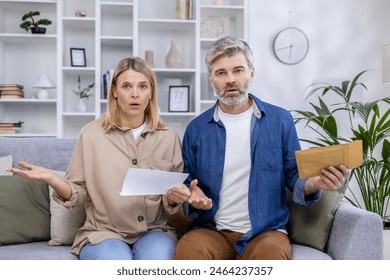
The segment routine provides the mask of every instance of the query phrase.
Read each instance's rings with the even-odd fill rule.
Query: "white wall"
[[[255,68],[255,77],[251,92],[266,101],[285,108],[289,110],[305,108],[305,88],[314,82],[325,81],[333,83],[348,79],[352,79],[357,73],[366,69],[374,69],[364,75],[361,81],[367,86],[368,91],[361,91],[361,99],[366,102],[390,95],[390,85],[382,85],[382,45],[390,42],[390,1],[386,0],[249,0],[249,42],[254,50]],[[305,31],[309,39],[310,47],[307,57],[299,64],[290,66],[280,63],[273,55],[272,46],[273,40],[276,33],[289,25],[297,27]],[[308,133],[298,126],[298,133],[301,137]]]
[[[364,76],[363,81],[369,89],[363,100],[370,100],[390,94],[390,86],[382,85],[382,64],[381,57],[382,45],[390,42],[390,1],[386,0],[249,0],[249,41],[254,51],[256,74],[252,89],[253,93],[260,97],[264,100],[289,109],[296,109],[301,107],[305,95],[304,90],[307,86],[315,81],[340,81],[346,79],[350,79],[359,72],[366,69],[375,69]],[[272,45],[275,34],[289,25],[298,27],[306,32],[310,42],[310,47],[308,55],[300,64],[290,66],[281,63],[273,56]]]

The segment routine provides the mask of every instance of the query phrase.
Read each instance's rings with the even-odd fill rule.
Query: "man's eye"
[[[216,76],[223,76],[224,74],[224,72],[220,72],[216,73]]]

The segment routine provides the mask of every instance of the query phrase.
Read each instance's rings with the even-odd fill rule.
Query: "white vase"
[[[168,68],[180,68],[181,66],[182,60],[181,55],[177,49],[176,46],[174,39],[171,42],[171,47],[169,51],[166,56],[165,61],[167,69]]]
[[[80,97],[77,107],[77,112],[83,113],[87,111],[87,108],[85,104],[83,99],[81,98]]]

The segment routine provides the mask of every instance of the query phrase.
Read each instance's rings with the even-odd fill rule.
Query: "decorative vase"
[[[171,47],[165,58],[165,63],[167,68],[177,68],[181,67],[182,60],[181,55],[177,49],[176,46],[174,39],[171,42]]]
[[[83,113],[87,111],[87,108],[85,104],[83,99],[81,98],[80,97],[77,107],[77,112]]]

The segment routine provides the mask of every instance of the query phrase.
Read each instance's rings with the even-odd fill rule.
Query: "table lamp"
[[[39,90],[37,94],[38,99],[46,99],[50,97],[50,95],[47,89],[54,88],[56,87],[55,83],[53,82],[49,76],[45,74],[41,74],[35,82],[33,86],[33,88],[38,88]]]

